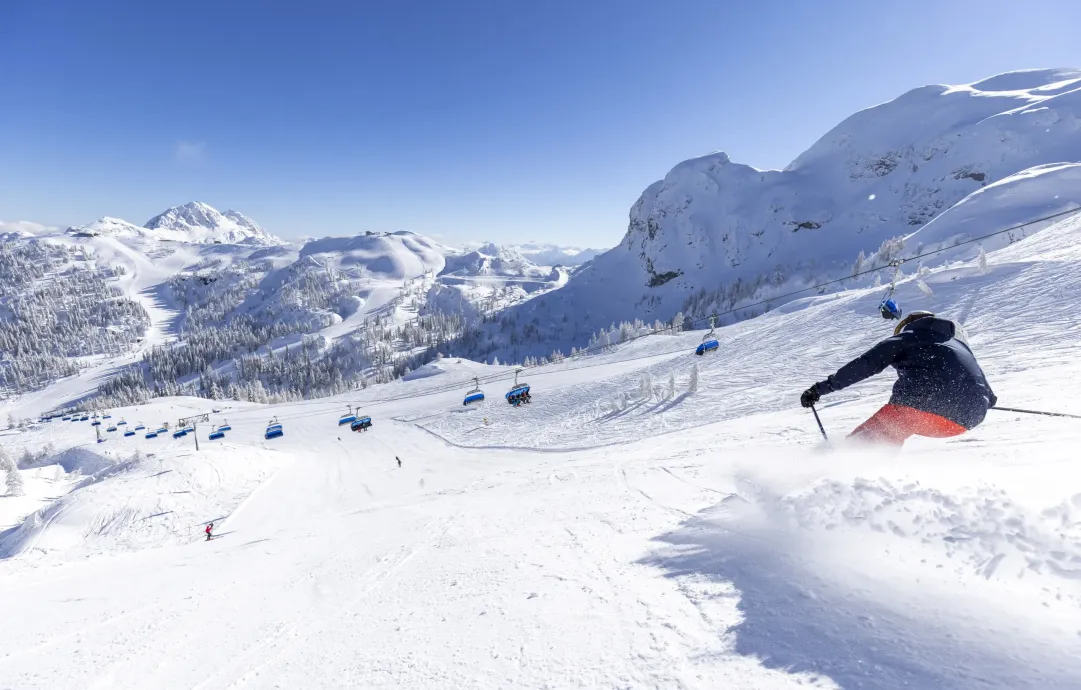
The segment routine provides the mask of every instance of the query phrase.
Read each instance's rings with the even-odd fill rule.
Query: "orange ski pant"
[[[936,438],[945,438],[959,435],[968,431],[965,427],[942,416],[909,407],[887,404],[852,432],[848,437],[856,440],[900,446],[910,437],[915,435]]]

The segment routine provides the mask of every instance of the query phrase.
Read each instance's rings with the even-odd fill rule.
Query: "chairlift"
[[[213,431],[209,434],[208,439],[211,440],[216,440],[224,438],[225,434],[221,427],[215,427]]]
[[[127,425],[127,424],[126,420],[122,419],[118,422],[117,421],[117,426],[122,426]]]
[[[901,265],[901,261],[894,261],[890,262],[889,266],[895,268],[886,292],[879,305],[879,312],[884,319],[891,320],[897,320],[901,318],[902,314],[902,310],[893,298],[895,290],[895,285],[897,274],[897,268]]]
[[[267,440],[283,436],[283,426],[278,422],[275,416],[268,424],[264,436]]]
[[[474,378],[475,388],[467,392],[462,405],[468,405],[472,403],[484,401],[485,397],[484,394],[479,385],[479,378]]]
[[[350,424],[357,419],[356,415],[351,406],[347,406],[347,413],[341,416],[338,421],[339,426],[346,424]]]
[[[79,420],[80,421],[88,421],[89,417],[84,415],[85,416],[80,417]]]
[[[370,416],[362,416],[364,417],[359,417],[350,424],[351,431],[357,432],[360,431],[365,431],[372,427],[372,421]]]
[[[107,413],[102,416],[102,419],[109,419],[111,418],[111,414],[110,414]]]
[[[902,315],[902,310],[893,298],[894,290],[894,286],[892,282],[879,305],[879,311],[882,317],[887,320],[896,319],[900,319]]]
[[[529,384],[524,382],[519,383],[518,378],[521,369],[515,369],[515,381],[513,386],[505,395],[507,402],[516,407],[523,403],[528,403],[531,401],[530,388]]]
[[[155,431],[152,431],[145,434],[145,438],[148,439],[152,439],[157,437],[159,432]]]
[[[136,435],[136,431],[128,429],[124,432],[123,436],[126,437],[132,437]]]
[[[719,342],[716,338],[715,333],[715,317],[710,315],[710,331],[704,336],[700,345],[695,349],[695,355],[700,356],[719,349]]]
[[[91,422],[91,426],[99,426],[101,425],[101,421],[97,419],[95,419]],[[85,417],[82,419],[86,419]]]
[[[117,426],[113,425],[115,426],[110,426],[107,428],[107,432],[116,432],[117,430]]]
[[[223,432],[227,431],[231,431],[231,424],[230,426],[227,420],[225,420],[224,423],[218,426],[218,430]]]
[[[172,433],[172,438],[176,439],[186,436],[188,432],[187,429],[179,429]]]
[[[144,430],[145,428],[145,424],[144,426],[141,422],[136,426],[135,425],[134,430],[137,431]]]

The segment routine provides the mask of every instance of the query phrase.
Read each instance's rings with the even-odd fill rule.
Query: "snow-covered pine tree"
[[[639,397],[645,400],[651,399],[653,392],[653,381],[650,373],[647,369],[643,374],[640,381]]]
[[[694,394],[698,391],[699,381],[699,372],[697,363],[692,365],[687,392],[690,394]]]
[[[866,258],[864,252],[861,250],[855,262],[853,269],[853,276],[856,276],[863,271]]]
[[[675,398],[676,394],[676,383],[675,379],[674,372],[670,372],[668,381],[667,394],[667,398],[670,400]]]
[[[24,481],[13,461],[0,448],[0,470],[6,470],[6,494],[11,497],[23,496],[25,493]]]

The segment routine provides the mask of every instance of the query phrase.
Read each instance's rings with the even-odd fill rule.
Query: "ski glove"
[[[814,406],[818,402],[821,397],[817,389],[817,384],[803,392],[800,399],[801,405],[805,408],[809,408]]]

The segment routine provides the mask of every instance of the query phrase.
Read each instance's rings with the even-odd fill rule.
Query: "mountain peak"
[[[144,227],[158,232],[163,236],[173,240],[203,243],[212,242],[234,244],[240,243],[257,244],[278,244],[282,242],[268,233],[252,219],[234,210],[228,210],[223,214],[205,202],[192,201],[183,205],[170,208],[146,222]]]

